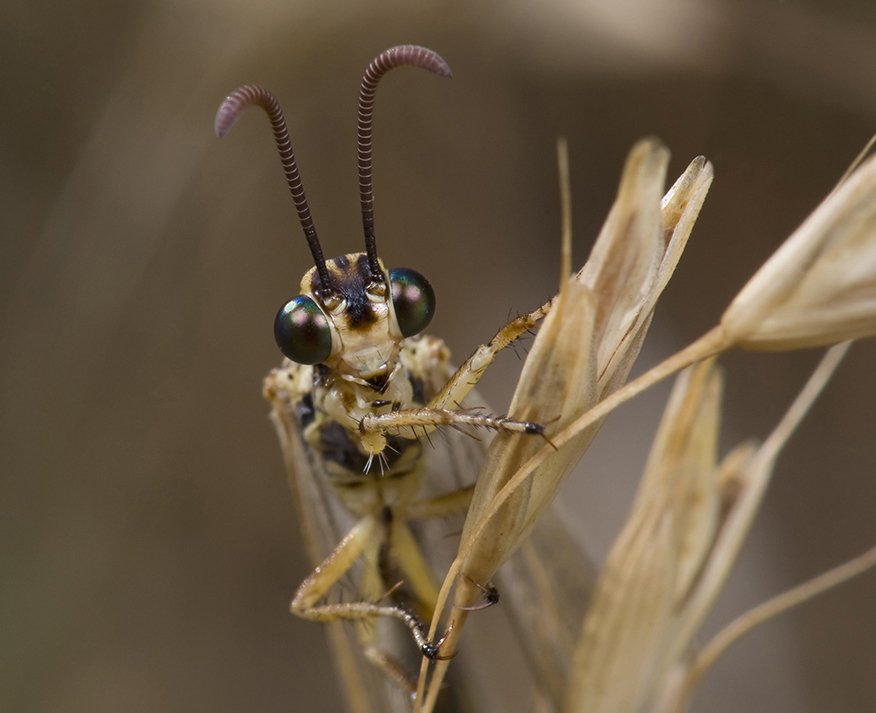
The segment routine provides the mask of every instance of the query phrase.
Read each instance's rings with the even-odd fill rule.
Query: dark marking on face
[[[325,263],[332,281],[331,290],[346,302],[345,318],[351,330],[366,330],[378,319],[365,290],[373,281],[366,254],[359,254],[353,263],[346,254],[335,258]],[[311,282],[311,290],[318,295],[327,293],[318,274],[314,272]]]

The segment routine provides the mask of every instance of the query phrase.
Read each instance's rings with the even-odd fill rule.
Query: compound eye
[[[403,337],[408,337],[418,334],[429,324],[434,315],[436,302],[434,290],[426,278],[416,271],[406,268],[395,268],[390,271],[391,295],[398,324]]]
[[[331,329],[326,317],[313,299],[304,295],[298,295],[282,306],[277,313],[274,324],[274,334],[276,342],[282,353],[291,360],[301,364],[313,365],[324,361],[331,355],[332,343]]]

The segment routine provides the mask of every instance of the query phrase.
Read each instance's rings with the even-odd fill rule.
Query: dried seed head
[[[626,162],[615,203],[585,266],[563,286],[528,355],[509,411],[517,418],[552,423],[552,429],[560,430],[624,382],[640,350],[658,298],[679,259],[712,179],[711,166],[702,158],[696,159],[661,201],[670,152],[653,138],[637,142]],[[550,502],[564,477],[595,435],[597,427],[589,427],[557,453],[550,454],[539,467],[538,475],[515,493],[510,504],[496,517],[492,526],[503,533],[501,538],[481,538],[466,560],[465,573],[477,581],[487,581],[523,539],[538,516]],[[544,444],[499,436],[493,443],[482,470],[486,477],[479,478],[463,535],[464,542],[493,499],[522,464]]]
[[[876,155],[866,162],[829,196],[759,270],[732,302],[722,317],[721,324],[728,341],[748,349],[781,350],[824,345],[876,334]]]
[[[683,615],[685,598],[710,548],[717,525],[719,494],[716,473],[716,447],[721,399],[721,376],[710,359],[680,374],[662,420],[633,508],[623,529],[611,551],[599,579],[574,656],[574,672],[567,700],[567,711],[607,710],[632,712],[642,710],[645,701],[652,701],[664,684],[664,675],[673,669],[681,652],[686,652],[689,641],[677,642],[678,620]]]

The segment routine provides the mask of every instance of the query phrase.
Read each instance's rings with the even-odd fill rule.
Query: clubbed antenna
[[[364,74],[359,92],[357,137],[358,145],[358,166],[360,197],[366,250],[371,273],[376,279],[381,276],[377,255],[373,210],[372,154],[372,130],[374,101],[378,83],[381,77],[392,68],[405,65],[417,66],[444,77],[451,77],[452,73],[447,63],[436,52],[423,47],[412,45],[403,45],[390,48],[379,54],[369,65]]]
[[[243,110],[252,105],[259,105],[268,115],[287,182],[298,216],[323,286],[329,287],[332,283],[309,208],[293,151],[283,111],[274,95],[270,91],[259,85],[245,85],[236,89],[227,96],[218,109],[214,125],[215,134],[221,138],[230,130]]]

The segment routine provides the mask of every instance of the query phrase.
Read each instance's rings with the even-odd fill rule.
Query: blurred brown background
[[[354,154],[355,99],[361,72],[374,54],[395,43],[419,43],[441,51],[455,71],[452,83],[410,70],[395,73],[382,85],[375,122],[377,223],[381,252],[388,264],[413,266],[430,276],[440,300],[433,327],[461,358],[512,313],[534,306],[554,291],[558,266],[558,211],[554,151],[556,135],[568,136],[573,170],[576,263],[583,261],[611,201],[626,151],[641,135],[657,135],[673,150],[673,177],[698,153],[713,160],[717,178],[683,261],[658,311],[645,366],[707,330],[750,273],[826,194],[876,127],[876,7],[871,0],[759,2],[755,0],[476,2],[85,2],[6,4],[3,13],[2,207],[0,417],[2,540],[0,710],[19,712],[334,710],[338,704],[320,628],[287,615],[289,596],[306,573],[277,445],[260,394],[260,377],[279,359],[270,330],[275,309],[293,294],[309,261],[263,117],[253,111],[221,144],[212,137],[212,115],[224,94],[242,82],[263,82],[280,96],[327,255],[360,249]],[[710,627],[775,593],[862,551],[876,541],[875,344],[859,345],[788,449],[750,542]],[[737,645],[706,679],[694,703],[694,711],[876,711],[876,578],[871,574],[769,624]],[[666,392],[664,387],[612,417],[586,462],[566,514],[601,557],[625,512]],[[809,354],[729,356],[725,444],[768,433],[818,357]],[[484,392],[501,412],[520,365],[510,355],[485,382]]]

